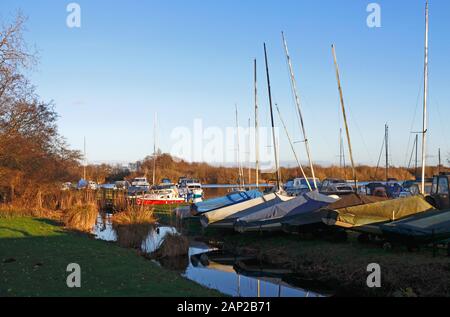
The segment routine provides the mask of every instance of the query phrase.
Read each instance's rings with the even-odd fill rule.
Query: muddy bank
[[[331,289],[336,296],[433,296],[450,296],[450,258],[446,256],[446,250],[440,250],[435,258],[431,249],[426,249],[415,252],[409,252],[403,248],[397,248],[393,250],[384,250],[378,245],[359,244],[355,236],[350,235],[347,242],[338,242],[318,240],[302,240],[297,236],[281,234],[273,235],[248,234],[242,235],[209,232],[198,238],[229,252],[244,256],[253,256],[262,262],[266,263],[295,272],[295,278],[311,289],[314,285],[321,289]],[[381,269],[381,288],[368,288],[367,279],[370,273],[366,269],[370,263],[379,264]]]

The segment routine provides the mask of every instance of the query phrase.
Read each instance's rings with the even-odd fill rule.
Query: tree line
[[[11,23],[7,23],[0,27],[0,195],[2,201],[13,201],[22,197],[33,199],[37,196],[54,188],[57,183],[74,178],[79,167],[80,152],[69,149],[63,137],[59,134],[56,122],[58,117],[52,102],[43,100],[37,95],[35,88],[29,81],[26,74],[37,65],[37,52],[29,48],[24,39],[24,28],[26,19],[22,14],[18,13]]]

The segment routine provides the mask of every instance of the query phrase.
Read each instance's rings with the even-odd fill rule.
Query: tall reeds
[[[136,208],[133,208],[127,211],[115,214],[112,218],[112,224],[117,236],[117,243],[122,247],[140,249],[144,241],[155,228],[156,219],[154,217],[153,210]]]
[[[91,232],[96,222],[98,215],[98,208],[96,204],[92,203],[82,204],[76,205],[70,208],[64,212],[63,221],[67,228],[76,230],[84,232]]]
[[[189,242],[188,238],[177,233],[167,233],[164,238],[158,249],[152,254],[157,258],[171,258],[184,256],[188,255],[189,251]]]

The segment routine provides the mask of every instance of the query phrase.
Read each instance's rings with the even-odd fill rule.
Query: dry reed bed
[[[84,232],[91,232],[96,222],[98,215],[98,208],[96,204],[92,203],[88,204],[81,204],[70,208],[64,212],[63,221],[67,228]]]
[[[117,236],[117,244],[122,247],[140,249],[143,242],[155,227],[156,220],[153,214],[153,210],[145,209],[131,209],[131,210],[115,214],[112,218],[112,224]]]
[[[189,249],[189,242],[188,238],[177,233],[169,233],[165,235],[165,236],[162,242],[158,248],[153,254],[153,257],[158,258],[169,258],[182,257],[188,255]]]

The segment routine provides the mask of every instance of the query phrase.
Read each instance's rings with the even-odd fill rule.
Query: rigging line
[[[384,137],[383,136],[383,140],[381,149],[378,160],[377,165],[375,172],[374,178],[377,179],[378,170],[380,165],[382,155],[384,150],[386,138]]]
[[[416,105],[414,111],[413,117],[411,123],[409,136],[406,150],[405,154],[405,158],[404,165],[406,165],[406,161],[409,153],[409,147],[411,143],[411,132],[413,132],[414,128],[415,120],[416,122],[417,111],[419,107],[420,98],[422,93],[423,81],[423,77],[421,73],[420,75],[419,84],[418,93],[416,101]]]
[[[292,80],[289,80],[289,84],[291,89],[291,93],[290,95],[292,104],[296,105],[295,94],[295,88],[294,88]],[[301,122],[300,113],[297,111],[295,111],[297,120],[299,125],[300,126],[301,126]],[[286,69],[287,73],[290,74],[290,69],[288,60],[285,61]],[[301,94],[299,94],[303,100],[304,96]]]
[[[278,113],[279,117],[279,118],[283,126],[290,145],[296,161],[302,175],[306,181],[309,189],[311,191],[313,191],[310,183],[307,177],[303,168],[302,164],[301,164],[296,152],[290,136],[285,123],[283,119],[279,108],[277,103],[275,103],[276,109]]]
[[[416,142],[417,144],[417,138],[415,138],[414,141],[412,149],[410,158],[407,169],[410,169],[411,165],[414,155],[415,151],[415,147],[417,146]]]

